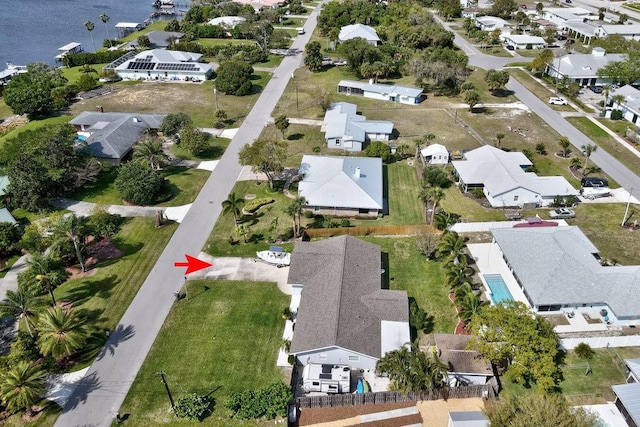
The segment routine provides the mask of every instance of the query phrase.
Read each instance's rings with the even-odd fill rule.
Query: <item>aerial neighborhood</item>
[[[82,18],[91,43],[72,40],[37,63],[6,66],[0,80],[0,425],[81,426],[133,425],[292,426],[366,425],[379,426],[640,426],[640,8],[636,3],[572,0],[520,4],[512,0],[478,1],[258,0],[233,2],[156,0],[147,22],[112,22],[106,12]]]

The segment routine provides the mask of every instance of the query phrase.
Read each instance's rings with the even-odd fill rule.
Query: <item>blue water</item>
[[[58,54],[57,49],[71,42],[80,42],[85,51],[93,51],[90,34],[83,25],[87,21],[92,21],[95,27],[92,33],[96,48],[100,48],[107,37],[107,30],[99,17],[103,11],[110,17],[107,26],[111,38],[117,38],[116,22],[144,22],[154,10],[151,4],[153,0],[0,0],[0,70],[4,70],[6,62],[23,65],[38,61],[54,64],[54,56]]]
[[[497,274],[493,275],[483,275],[485,281],[489,287],[491,291],[491,298],[495,304],[500,303],[504,301],[506,302],[514,300],[511,294],[502,278],[501,274]]]

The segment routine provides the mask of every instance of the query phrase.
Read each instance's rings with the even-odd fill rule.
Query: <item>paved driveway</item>
[[[291,295],[291,288],[287,283],[289,268],[285,267],[281,268],[258,261],[252,258],[230,257],[213,257],[201,252],[199,256],[199,259],[212,263],[212,267],[189,275],[189,280],[198,279],[227,280],[276,282],[280,290],[287,295]]]

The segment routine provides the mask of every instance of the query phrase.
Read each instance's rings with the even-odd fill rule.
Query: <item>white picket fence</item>
[[[618,347],[627,347],[640,346],[640,335],[628,335],[626,336],[600,337],[580,338],[568,338],[560,339],[560,348],[567,350],[574,349],[579,344],[584,342],[593,348]]]

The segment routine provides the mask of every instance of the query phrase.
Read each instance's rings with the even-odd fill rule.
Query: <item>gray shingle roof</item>
[[[288,284],[303,284],[302,292],[291,349],[292,354],[334,346],[338,346],[376,358],[381,357],[381,321],[408,322],[408,299],[405,291],[382,290],[381,261],[380,247],[349,236],[341,236],[315,242],[301,242],[296,245],[292,255]]]
[[[601,266],[594,255],[599,251],[577,227],[565,227],[492,229],[492,234],[534,305],[579,304],[591,304],[602,303],[607,304],[617,317],[640,318],[640,299],[637,295],[637,290],[640,285],[640,266]]]
[[[74,125],[83,126],[90,135],[85,141],[91,154],[100,158],[121,159],[129,153],[136,142],[148,129],[158,129],[165,115],[140,114],[128,113],[109,113],[89,112],[85,111],[69,122]]]
[[[371,209],[383,210],[383,188],[382,163],[381,158],[322,156],[304,155],[299,170],[303,177],[298,186],[299,195],[307,200],[307,206],[314,206],[336,208]],[[355,173],[359,167],[360,177]]]
[[[629,415],[635,423],[636,425],[640,425],[640,383],[631,383],[627,384],[613,385],[612,388],[617,397],[622,403],[626,409]]]

